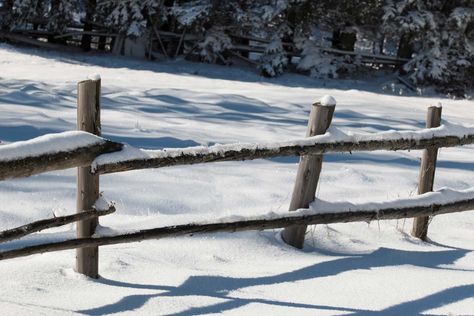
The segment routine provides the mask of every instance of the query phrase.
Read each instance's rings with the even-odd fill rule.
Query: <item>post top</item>
[[[336,102],[335,98],[329,95],[326,95],[321,98],[320,98],[318,102],[314,103],[323,106],[335,106],[336,104]]]
[[[442,108],[442,104],[443,103],[439,102],[435,105],[432,105],[429,107],[434,108]]]

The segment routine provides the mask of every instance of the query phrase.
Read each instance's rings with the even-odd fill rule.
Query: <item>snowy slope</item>
[[[2,314],[102,314],[106,313],[171,314],[203,314],[223,312],[230,314],[369,314],[374,311],[389,314],[474,314],[474,212],[435,217],[430,226],[430,244],[410,238],[411,220],[329,225],[310,228],[303,251],[294,250],[281,242],[278,230],[197,236],[104,247],[100,250],[100,280],[90,280],[73,273],[74,251],[59,252],[0,262],[0,303]],[[380,82],[343,81],[323,82],[296,75],[287,75],[275,80],[262,79],[249,70],[181,62],[156,63],[108,56],[83,56],[52,53],[0,45],[0,141],[5,142],[24,140],[48,133],[74,130],[76,115],[76,83],[93,73],[100,73],[103,85],[103,135],[139,147],[154,149],[236,142],[272,142],[303,137],[311,103],[328,93],[338,100],[333,126],[352,132],[378,132],[392,129],[411,130],[423,127],[427,106],[443,102],[443,118],[457,124],[474,125],[474,101],[455,101],[436,97],[398,96],[381,89]],[[288,207],[296,171],[296,157],[246,162],[232,162],[128,172],[101,176],[101,188],[106,198],[117,202],[117,213],[101,219],[101,233],[207,220],[235,215],[256,216],[271,212],[284,213]],[[420,151],[391,153],[383,152],[326,155],[317,197],[332,201],[349,199],[355,203],[387,200],[416,194]],[[22,179],[0,182],[0,230],[38,219],[75,212],[75,170],[65,170]],[[459,190],[474,187],[474,147],[440,149],[435,188],[448,187]],[[60,240],[74,236],[73,225],[43,232],[0,246],[4,250],[48,240]]]

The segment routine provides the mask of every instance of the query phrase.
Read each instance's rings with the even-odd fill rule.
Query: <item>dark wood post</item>
[[[100,99],[101,81],[99,77],[92,80],[86,80],[78,83],[77,129],[91,133],[100,136],[101,132],[100,115]],[[79,167],[77,174],[77,213],[91,210],[94,204],[99,197],[99,176],[91,174],[90,166],[86,167]],[[77,272],[93,278],[98,278],[98,247],[89,247],[85,248],[78,248],[76,251],[76,270]],[[77,222],[77,238],[91,237],[94,233],[99,220],[95,218]]]
[[[312,155],[302,156],[300,160],[296,180],[290,205],[289,211],[294,211],[301,208],[308,208],[310,203],[314,201],[317,185],[322,167],[323,157],[322,153],[317,155]],[[325,97],[323,102],[316,102],[312,107],[308,123],[306,137],[324,134],[329,127],[331,123],[336,104],[334,100],[330,97]],[[301,225],[299,226],[291,226],[285,229],[282,233],[282,239],[288,244],[294,247],[302,249],[307,225]]]
[[[420,169],[419,178],[418,194],[421,194],[433,191],[435,173],[437,158],[438,148],[428,148],[423,151]],[[414,219],[412,231],[412,236],[425,240],[426,240],[427,236],[429,221],[429,216],[424,216],[422,217],[418,217]],[[432,106],[428,108],[426,127],[429,128],[439,127],[441,123],[442,106]]]

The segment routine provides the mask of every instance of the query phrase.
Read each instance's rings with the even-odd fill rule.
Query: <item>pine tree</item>
[[[47,21],[46,28],[51,31],[57,33],[62,33],[73,20],[74,18],[74,13],[78,13],[81,5],[79,0],[52,0],[47,3],[49,9],[46,15]]]
[[[10,30],[18,27],[28,27],[29,24],[32,24],[34,29],[38,28],[37,22],[47,16],[47,6],[45,5],[45,1],[39,0],[14,0],[13,5],[11,19],[9,20]]]
[[[113,30],[131,37],[139,37],[145,33],[150,23],[155,23],[157,27],[162,23],[166,15],[162,1],[158,0],[129,0],[119,1],[121,0],[107,1],[103,0],[98,2],[97,6],[100,11],[105,24],[109,26]]]
[[[263,54],[260,59],[260,63],[259,67],[263,76],[269,77],[273,77],[278,76],[284,73],[284,71],[288,64],[288,60],[287,56],[280,39],[278,36],[275,36],[270,43],[266,46]]]
[[[472,73],[474,62],[474,39],[468,28],[474,23],[474,7],[471,1],[440,1],[404,0],[396,1],[390,0],[384,8],[385,13],[383,17],[385,31],[394,35],[399,34],[402,41],[398,48],[412,52],[411,60],[404,66],[404,70],[409,73],[411,79],[417,84],[435,83],[443,90],[457,96],[463,95],[467,89],[472,88]]]

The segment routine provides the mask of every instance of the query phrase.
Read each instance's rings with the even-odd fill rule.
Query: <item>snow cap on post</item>
[[[443,103],[439,102],[435,105],[429,107],[431,107],[442,108],[442,104]]]
[[[87,79],[90,80],[97,81],[101,80],[101,78],[100,74],[96,73],[94,73],[89,75],[88,74]]]
[[[318,104],[318,103],[323,106],[334,106],[336,105],[336,101],[335,98],[329,95],[326,95],[322,97],[316,104]]]

